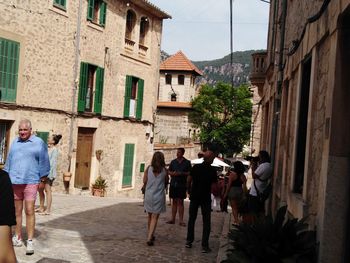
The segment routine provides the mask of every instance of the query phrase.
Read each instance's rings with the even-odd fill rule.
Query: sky
[[[230,0],[148,0],[157,6],[162,10],[171,15],[173,19],[165,19],[163,23],[163,31],[161,49],[172,55],[181,49],[189,59],[195,61],[209,60],[222,58],[230,53]],[[269,4],[258,0],[233,0],[233,51],[241,51],[253,49],[266,49],[267,43],[267,32],[268,24]]]

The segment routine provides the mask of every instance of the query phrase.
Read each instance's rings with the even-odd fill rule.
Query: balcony
[[[125,49],[131,51],[133,51],[135,43],[136,42],[127,38],[125,38]]]
[[[252,85],[256,86],[261,90],[263,86],[265,81],[266,73],[266,66],[267,52],[259,52],[257,53],[253,53],[252,56],[252,66],[251,70],[250,77],[249,76]]]

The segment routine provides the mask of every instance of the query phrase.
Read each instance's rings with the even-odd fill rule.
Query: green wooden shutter
[[[139,79],[138,83],[137,92],[137,98],[136,115],[136,119],[141,120],[142,116],[143,97],[144,87],[144,81],[143,79]]]
[[[19,56],[20,44],[17,42],[11,41],[6,39],[0,38],[0,101],[15,102],[16,96],[18,77]]]
[[[66,0],[54,0],[54,5],[65,8],[66,6]]]
[[[35,133],[37,134],[35,135],[43,140],[46,145],[48,140],[49,134],[49,132],[45,132],[38,131]]]
[[[93,20],[94,19],[93,15],[94,17],[94,0],[88,0],[87,16],[88,21],[89,20]]]
[[[99,24],[103,26],[105,25],[106,19],[106,15],[107,5],[106,3],[102,1],[100,5],[100,13]]]
[[[80,73],[79,89],[78,100],[78,111],[80,112],[84,112],[85,110],[87,90],[88,74],[88,64],[83,62],[81,62]]]
[[[122,186],[131,186],[132,180],[133,163],[134,155],[134,151],[135,145],[133,144],[125,144],[124,162],[123,175]]]
[[[94,108],[94,112],[97,113],[101,113],[102,111],[103,90],[104,82],[104,69],[98,67],[96,71],[96,83],[95,87],[96,87],[95,91]]]
[[[130,107],[130,102],[132,90],[132,77],[130,76],[126,76],[125,92],[124,107],[124,117],[129,117]]]

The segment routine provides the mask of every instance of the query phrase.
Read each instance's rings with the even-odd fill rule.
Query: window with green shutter
[[[124,117],[136,118],[137,120],[141,120],[142,118],[143,95],[144,91],[144,80],[136,77],[130,76],[126,76],[125,92],[124,103]]]
[[[124,159],[123,175],[122,184],[123,187],[127,187],[132,185],[133,166],[134,158],[134,153],[135,145],[133,144],[125,144]]]
[[[93,22],[102,26],[105,26],[106,20],[107,6],[106,2],[105,2],[101,0],[88,0],[87,17],[87,19]]]
[[[36,136],[37,136],[43,140],[46,145],[48,140],[49,134],[49,132],[47,132],[38,131],[36,132]]]
[[[95,87],[96,85],[95,93],[94,108],[94,112],[97,113],[101,114],[102,110],[102,105],[103,91],[104,73],[104,69],[98,67],[96,70],[96,82]]]
[[[66,10],[66,0],[54,0],[53,2],[54,6],[58,7],[58,8]]]
[[[78,112],[92,112],[93,109],[95,113],[100,114],[102,113],[103,89],[104,85],[104,69],[81,61],[80,74],[79,88],[78,99]]]
[[[2,38],[0,38],[0,101],[9,102],[16,102],[16,97],[18,78],[19,57],[20,49],[20,44],[17,42]]]

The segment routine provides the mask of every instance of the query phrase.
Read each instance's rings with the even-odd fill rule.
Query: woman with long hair
[[[54,134],[49,137],[48,142],[48,151],[50,163],[50,172],[47,178],[48,179],[43,182],[41,182],[41,186],[39,188],[40,205],[38,209],[36,211],[43,215],[50,215],[52,202],[52,192],[51,188],[54,180],[55,180],[57,173],[56,169],[57,169],[58,150],[57,146],[62,137],[62,135],[58,134]],[[45,201],[45,194],[47,203],[46,210],[44,206]]]
[[[162,152],[156,151],[152,158],[151,165],[147,167],[144,173],[143,182],[145,187],[145,191],[144,206],[145,210],[148,214],[148,228],[147,245],[151,246],[154,245],[155,236],[154,236],[156,228],[160,213],[164,213],[166,211],[165,190],[169,180],[168,172],[165,167],[165,163],[164,156]]]
[[[239,223],[239,210],[238,212],[239,204],[242,199],[244,191],[247,191],[246,183],[247,181],[245,174],[244,176],[245,168],[241,161],[237,161],[233,163],[233,168],[230,169],[228,183],[226,191],[224,195],[224,198],[228,197],[231,206],[233,218],[233,225],[238,225]]]

